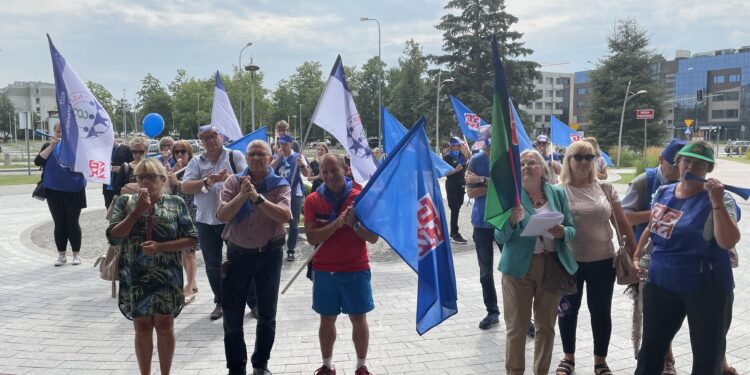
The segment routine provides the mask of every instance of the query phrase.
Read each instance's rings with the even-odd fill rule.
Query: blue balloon
[[[150,138],[154,138],[161,134],[164,129],[165,122],[162,116],[157,113],[149,113],[143,118],[142,127],[145,134]]]

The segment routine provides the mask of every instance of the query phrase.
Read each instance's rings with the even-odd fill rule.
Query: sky
[[[208,78],[217,70],[228,73],[239,61],[241,49],[249,42],[254,43],[242,53],[243,66],[253,60],[265,75],[264,87],[273,90],[279,81],[291,75],[305,61],[320,61],[324,74],[329,72],[339,53],[345,65],[361,65],[378,52],[378,27],[374,21],[360,22],[362,16],[379,19],[381,27],[382,59],[390,66],[396,65],[407,40],[414,39],[422,46],[425,54],[441,54],[442,33],[434,27],[448,11],[443,8],[448,0],[330,0],[324,1],[246,0],[2,0],[0,8],[0,88],[15,81],[54,81],[50,56],[45,33],[49,33],[59,51],[83,79],[102,83],[117,98],[134,99],[142,78],[149,72],[166,84],[173,79],[178,68],[184,68],[191,77]],[[677,49],[699,52],[750,45],[750,29],[745,26],[750,10],[750,2],[742,0],[723,0],[716,2],[701,0],[623,0],[615,2],[599,0],[506,0],[507,11],[520,19],[512,29],[524,33],[523,42],[535,52],[528,59],[549,65],[541,70],[570,73],[591,68],[607,54],[607,38],[618,18],[632,17],[647,31],[653,50],[672,60]]]

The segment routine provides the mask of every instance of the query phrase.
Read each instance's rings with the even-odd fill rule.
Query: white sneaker
[[[81,264],[81,260],[79,256],[74,254],[73,259],[71,264],[74,265],[79,265]]]
[[[58,259],[57,260],[54,264],[54,266],[58,267],[64,265],[67,261],[67,259],[65,255],[59,255]]]

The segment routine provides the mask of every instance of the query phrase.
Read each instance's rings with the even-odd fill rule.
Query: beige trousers
[[[502,287],[504,318],[506,326],[506,374],[523,375],[525,368],[525,345],[533,306],[534,318],[536,329],[534,348],[534,375],[546,375],[549,371],[554,343],[556,314],[560,296],[546,291],[543,287],[544,257],[540,255],[534,255],[528,271],[525,277],[521,278],[514,277],[503,274],[502,279]]]

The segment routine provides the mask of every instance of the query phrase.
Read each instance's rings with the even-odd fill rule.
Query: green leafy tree
[[[372,137],[378,135],[378,121],[379,117],[378,98],[378,80],[383,76],[386,65],[375,56],[367,61],[362,67],[361,73],[359,77],[359,85],[355,97],[355,102],[363,125],[368,136]],[[384,80],[381,89],[383,105],[386,105],[387,99],[387,86]]]
[[[652,49],[649,48],[649,39],[645,30],[640,27],[634,19],[621,19],[616,22],[613,32],[608,38],[609,54],[591,74],[592,90],[592,97],[589,104],[589,119],[591,123],[586,130],[587,134],[597,138],[602,148],[606,149],[617,145],[623,102],[629,82],[631,93],[646,89],[646,94],[637,95],[628,101],[625,113],[622,140],[623,145],[627,145],[639,150],[643,148],[643,120],[637,120],[635,114],[636,109],[655,109],[655,119],[661,118],[663,113],[664,91],[653,75],[652,61],[659,61]],[[667,133],[664,126],[655,123],[648,128],[648,140],[650,144],[659,144]]]
[[[137,92],[138,102],[137,106],[140,113],[139,118],[143,118],[146,114],[153,113],[158,113],[164,118],[165,124],[164,130],[160,136],[164,136],[172,133],[175,129],[171,129],[173,122],[172,100],[166,88],[164,88],[159,79],[148,73],[142,81],[142,88]]]
[[[3,137],[8,137],[12,132],[13,127],[12,126],[16,115],[17,117],[14,105],[6,95],[0,95],[0,130],[3,134]]]
[[[272,101],[274,109],[272,113],[273,118],[269,122],[270,126],[269,133],[273,134],[273,125],[280,120],[290,120],[290,133],[302,139],[306,133],[313,113],[325,84],[323,77],[321,62],[308,61],[297,67],[295,74],[287,79],[280,81],[272,96]],[[307,142],[323,138],[323,130],[316,126],[312,126]],[[302,126],[301,133],[299,129],[300,111],[302,115],[301,122]],[[295,114],[298,118],[294,118]]]
[[[394,116],[408,127],[427,111],[429,106],[426,100],[427,80],[427,61],[422,52],[421,46],[412,39],[407,41],[404,48],[402,57],[398,59],[398,65],[389,71],[388,78],[389,91],[388,96],[389,109]]]
[[[181,75],[178,71],[178,75],[170,85],[170,91],[174,90],[173,92],[172,101],[174,112],[174,117],[175,129],[180,138],[191,139],[196,137],[199,126],[209,124],[213,98],[214,76],[204,79],[198,79],[185,75]]]
[[[493,71],[490,39],[493,34],[497,36],[501,58],[505,65],[511,98],[517,103],[527,103],[538,98],[533,87],[533,79],[537,77],[539,64],[521,59],[532,53],[531,49],[525,47],[521,39],[523,34],[511,29],[518,19],[506,11],[505,0],[451,0],[444,8],[450,12],[443,16],[436,28],[443,32],[443,45],[444,55],[432,56],[432,61],[439,65],[445,66],[447,71],[442,74],[442,79],[453,77],[455,81],[449,91],[485,119],[491,119],[493,83],[492,77]]]

